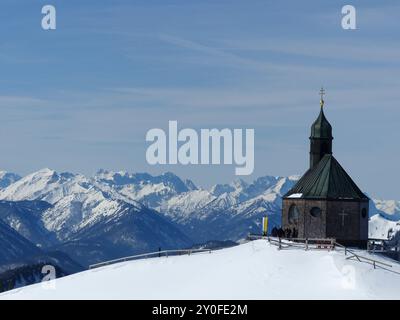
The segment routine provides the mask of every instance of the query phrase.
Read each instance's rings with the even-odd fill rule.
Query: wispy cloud
[[[221,41],[225,46],[231,50],[236,50],[248,52],[258,52],[266,54],[271,53],[281,53],[301,57],[321,58],[326,60],[331,59],[342,61],[346,61],[346,66],[353,61],[373,62],[383,64],[390,62],[399,63],[400,49],[400,45],[397,43],[386,41],[377,42],[373,47],[368,41],[360,40],[356,41],[352,40],[348,40],[338,37],[336,41],[328,40],[324,38],[309,40],[311,39],[272,39],[268,38],[238,39],[233,40],[223,39]]]
[[[273,75],[279,79],[302,76],[309,79],[320,77],[327,74],[331,77],[342,78],[344,81],[343,75],[351,70],[352,76],[345,79],[348,81],[354,78],[365,79],[372,75],[382,79],[392,78],[397,79],[396,75],[399,70],[393,64],[399,62],[397,58],[400,54],[400,46],[383,42],[379,45],[371,47],[369,43],[353,43],[349,41],[339,41],[335,44],[322,40],[318,41],[285,39],[286,40],[266,39],[244,39],[233,41],[223,40],[216,46],[208,46],[195,41],[169,35],[159,35],[161,40],[173,45],[206,55],[209,63],[216,57],[215,64],[228,66],[234,68],[250,69],[254,72]],[[300,57],[321,58],[336,61],[345,61],[345,64],[324,64],[313,60],[306,61]],[[278,54],[289,54],[300,58],[283,61],[267,54],[272,52]],[[267,53],[258,59],[245,57],[255,51]],[[367,64],[359,64],[359,62],[376,62],[379,65]],[[200,61],[194,57],[191,62]],[[233,52],[241,51],[242,55]]]
[[[236,54],[230,52],[223,49],[202,44],[201,43],[175,36],[163,34],[157,36],[160,40],[172,45],[208,55],[209,56],[220,58],[218,63],[223,64],[228,64],[232,67],[241,67],[254,68],[260,71],[276,70],[280,67],[275,64],[269,63],[246,58]]]

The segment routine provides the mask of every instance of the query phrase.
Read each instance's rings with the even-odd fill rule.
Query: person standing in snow
[[[279,228],[278,231],[278,236],[279,238],[283,238],[285,234],[284,230],[281,228]]]

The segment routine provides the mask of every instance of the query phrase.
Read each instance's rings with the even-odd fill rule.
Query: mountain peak
[[[33,174],[37,175],[38,174],[48,175],[52,175],[56,173],[56,171],[46,167],[47,168],[43,168],[33,173]]]

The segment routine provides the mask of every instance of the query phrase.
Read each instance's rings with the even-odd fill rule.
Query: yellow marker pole
[[[263,226],[262,230],[263,232],[263,236],[266,236],[267,235],[268,227],[268,217],[263,217],[263,224],[262,222]]]

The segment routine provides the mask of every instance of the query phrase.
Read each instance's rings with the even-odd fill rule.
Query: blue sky
[[[170,170],[203,186],[234,180],[234,166],[148,166],[145,159],[145,133],[155,127],[167,128],[168,120],[177,120],[180,128],[255,128],[255,172],[247,180],[266,174],[277,175],[303,174],[308,165],[308,146],[309,128],[319,111],[319,89],[322,84],[326,89],[326,114],[334,129],[334,154],[362,189],[375,197],[400,200],[399,140],[400,62],[399,26],[400,4],[396,1],[177,1],[54,1],[37,1],[5,0],[0,3],[0,107],[1,113],[0,140],[1,146],[0,167],[5,170],[26,174],[44,167],[92,175],[99,168],[157,173]],[[57,8],[57,31],[41,30],[41,7],[51,3]],[[341,7],[350,3],[357,8],[357,30],[342,30],[341,25]]]

